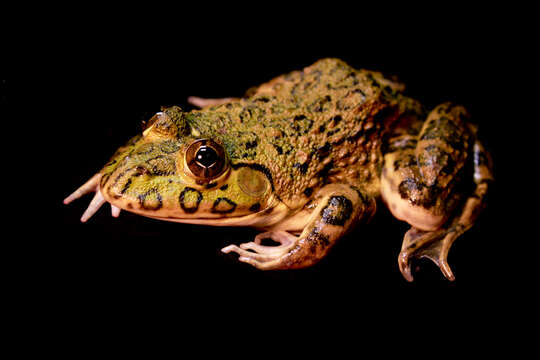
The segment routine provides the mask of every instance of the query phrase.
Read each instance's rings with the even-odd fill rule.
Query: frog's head
[[[275,203],[272,190],[272,179],[267,169],[255,163],[234,163],[230,157],[225,142],[215,135],[201,134],[194,124],[189,123],[187,114],[177,107],[170,107],[159,112],[148,121],[142,134],[134,138],[124,147],[119,149],[108,164],[103,168],[100,189],[106,200],[117,207],[146,216],[174,221],[210,224],[257,224],[255,218]]]

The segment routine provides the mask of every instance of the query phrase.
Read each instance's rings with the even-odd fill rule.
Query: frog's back
[[[256,163],[267,168],[271,172],[276,190],[284,200],[301,200],[326,183],[335,182],[345,182],[363,186],[367,192],[378,192],[377,174],[381,165],[380,145],[382,125],[382,110],[387,107],[393,95],[401,90],[401,85],[384,78],[380,73],[354,69],[339,59],[323,59],[301,71],[296,71],[278,77],[250,91],[245,99],[192,113],[191,119],[197,123],[201,133],[221,138],[233,163],[238,162]]]

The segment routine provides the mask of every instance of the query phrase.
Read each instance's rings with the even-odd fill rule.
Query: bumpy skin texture
[[[404,86],[373,71],[355,70],[338,59],[323,59],[301,71],[289,73],[248,91],[244,98],[208,102],[218,104],[187,113],[176,107],[166,108],[151,119],[146,130],[117,151],[97,176],[82,188],[96,190],[99,195],[116,207],[164,220],[212,225],[234,225],[253,226],[267,231],[250,243],[228,246],[223,252],[238,252],[241,260],[263,269],[285,269],[309,266],[323,258],[334,243],[357,224],[370,218],[375,210],[375,201],[380,195],[396,217],[414,226],[406,236],[400,257],[400,268],[407,279],[411,281],[409,262],[410,258],[427,256],[437,262],[447,277],[453,279],[453,274],[445,269],[449,234],[460,234],[472,225],[480,208],[491,176],[489,158],[476,138],[476,129],[468,123],[466,109],[446,103],[428,113],[419,102],[402,94]],[[282,244],[274,247],[260,245],[265,236]],[[211,148],[211,154],[199,152],[200,146]],[[479,201],[469,203],[471,197]]]

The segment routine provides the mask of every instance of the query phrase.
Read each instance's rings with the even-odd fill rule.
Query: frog
[[[324,58],[307,67],[281,75],[248,90],[243,96],[215,99],[192,97],[186,99],[194,108],[186,112],[179,106],[163,107],[144,123],[142,131],[117,150],[103,168],[63,201],[68,204],[88,193],[96,193],[80,220],[85,223],[105,202],[110,203],[112,216],[118,217],[122,210],[158,220],[214,226],[249,226],[259,231],[253,240],[224,247],[221,252],[238,254],[238,260],[262,270],[284,270],[311,267],[326,257],[338,240],[372,219],[377,209],[385,206],[395,218],[411,226],[404,236],[398,258],[398,268],[407,281],[413,281],[411,266],[415,259],[428,258],[436,264],[448,280],[456,279],[448,263],[449,250],[455,240],[473,226],[485,205],[489,184],[494,180],[491,157],[479,139],[477,125],[472,122],[469,112],[459,104],[445,102],[430,109],[405,93],[405,85],[396,78],[377,71],[354,68],[340,59]]]

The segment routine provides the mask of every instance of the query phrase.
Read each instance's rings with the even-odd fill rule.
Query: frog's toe
[[[121,210],[120,208],[116,207],[116,206],[111,204],[111,213],[113,217],[119,217]]]
[[[434,262],[440,269],[444,276],[451,281],[456,279],[447,261],[448,252],[453,242],[463,231],[459,226],[454,226],[448,229],[443,229],[436,231],[423,231],[413,227],[406,233],[404,239],[401,251],[398,258],[398,262],[400,270],[405,279],[410,282],[414,280],[411,273],[411,259],[416,258],[427,258]]]
[[[97,191],[99,187],[99,183],[101,178],[101,174],[97,173],[84,184],[63,200],[63,204],[68,204],[86,194]]]
[[[248,243],[244,243],[240,245],[240,248],[246,250],[252,250],[256,252],[257,253],[269,255],[282,253],[283,252],[285,247],[287,247],[286,245],[274,246],[266,246],[258,244],[254,242],[250,242]]]
[[[81,218],[81,222],[85,222],[95,214],[99,209],[106,201],[100,191],[99,186],[101,175],[99,172],[90,179],[84,184],[71,194],[63,200],[63,204],[68,204],[77,199],[91,192],[95,192],[95,194],[89,205],[83,214]],[[121,209],[111,205],[112,207],[112,214],[114,217],[118,217]]]
[[[235,252],[240,255],[239,260],[243,262],[248,263],[262,270],[276,269],[280,268],[283,262],[282,260],[288,256],[291,250],[295,245],[297,241],[297,237],[285,231],[275,231],[271,232],[262,233],[256,236],[253,242],[244,243],[239,246],[233,245],[228,246],[222,249],[223,253]],[[279,243],[281,245],[273,246],[261,245],[262,240],[269,238]]]
[[[81,218],[81,222],[85,222],[94,215],[105,202],[106,202],[101,192],[97,191],[89,205],[83,214]]]
[[[262,263],[274,260],[276,254],[263,254],[247,250],[242,248],[235,245],[230,245],[220,250],[225,253],[235,252],[240,256],[239,261],[250,262],[245,260],[251,260]]]

